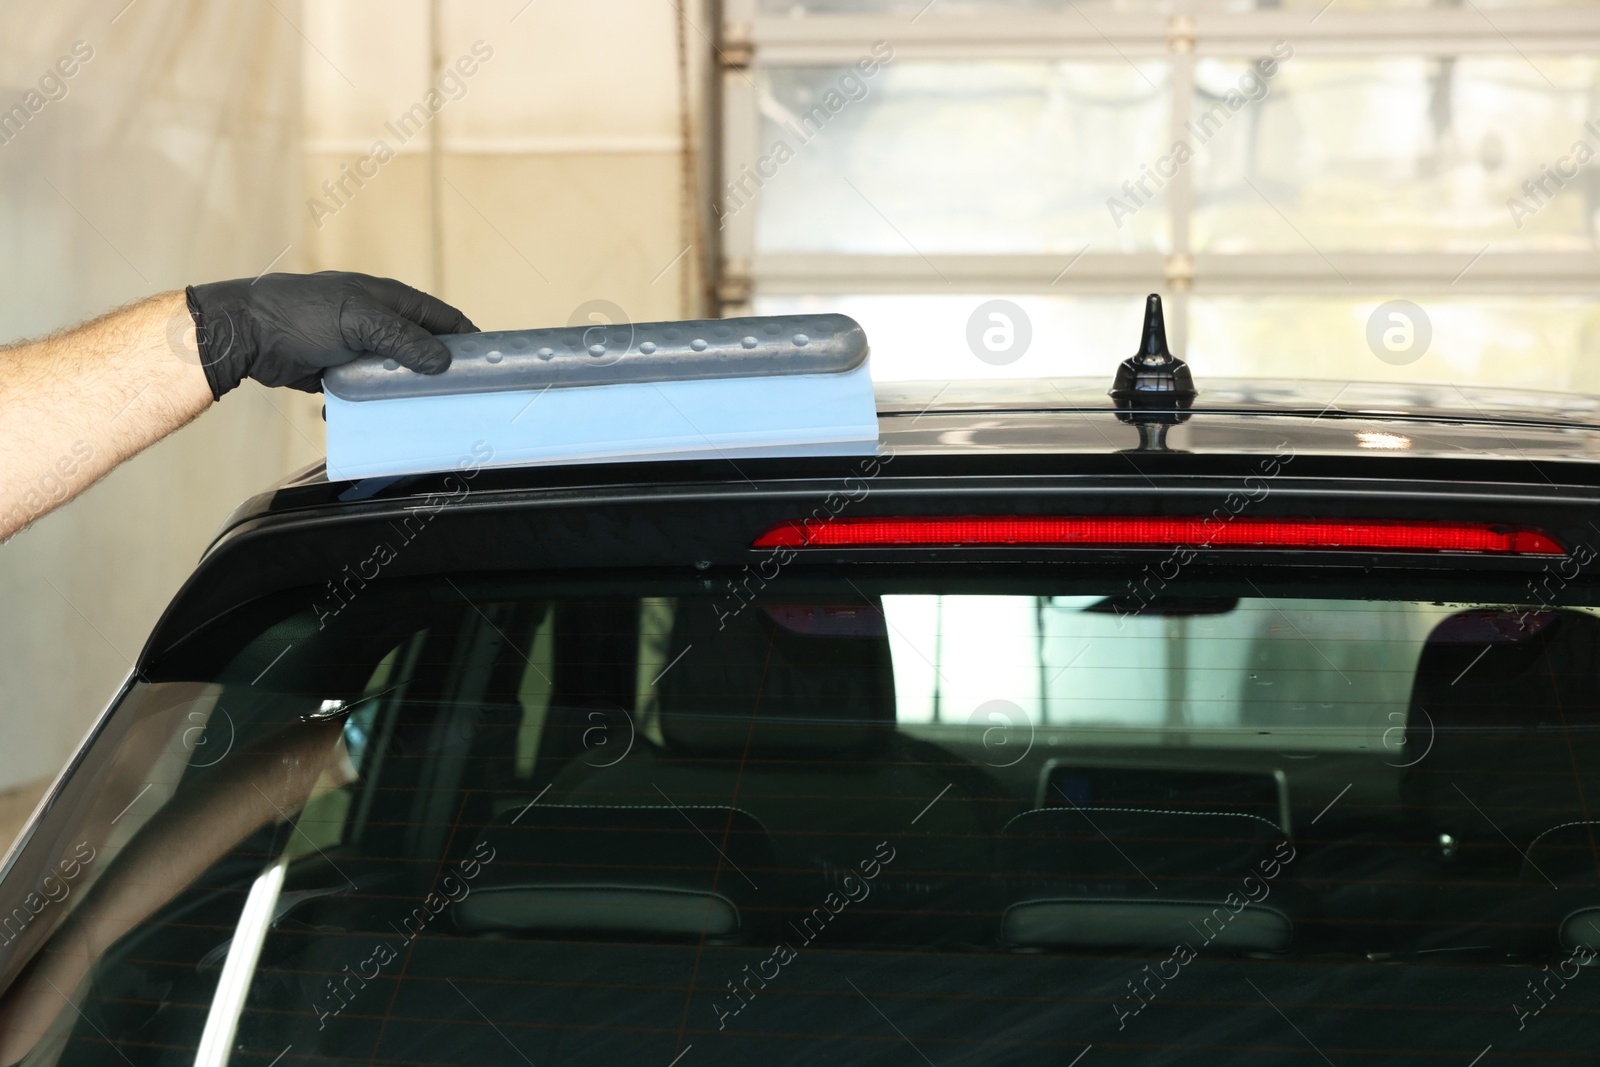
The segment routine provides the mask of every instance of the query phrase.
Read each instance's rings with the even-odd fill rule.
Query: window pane
[[[1011,12],[1032,13],[1069,13],[1078,6],[1107,11],[1168,12],[1171,8],[1171,0],[756,0],[759,14],[798,17],[821,15],[920,15],[985,14]]]
[[[1120,1040],[1184,1065],[1316,1063],[1267,998],[1281,1002],[1340,1063],[1465,1063],[1491,1042],[1539,1063],[1581,1063],[1600,1011],[1573,976],[1600,942],[1591,804],[1600,786],[1600,594],[1589,575],[1530,591],[1526,574],[1350,573],[1318,583],[1271,566],[1135,568],[1091,556],[1078,565],[1010,565],[957,575],[948,564],[801,564],[746,600],[727,591],[735,574],[538,578],[460,574],[374,584],[320,627],[306,589],[235,611],[163,668],[178,677],[134,685],[23,849],[5,885],[5,1063],[84,1067],[182,1064],[472,1067],[920,1063],[982,1063],[1066,1065],[1090,1044],[1106,1064],[1153,1060],[1115,1054]],[[217,762],[200,744],[221,717],[233,745]],[[533,663],[548,681],[535,706],[517,688]],[[519,770],[516,735],[536,734],[533,766]]]
[[[1232,12],[1263,11],[1301,11],[1319,13],[1330,8],[1335,0],[1196,0],[1202,9],[1218,9]],[[1337,0],[1339,10],[1351,11],[1374,10],[1436,10],[1453,5],[1442,4],[1437,0]],[[1491,9],[1585,7],[1593,5],[1593,0],[1469,0],[1468,6]],[[852,0],[841,0],[841,4],[848,5]]]
[[[1092,13],[1108,12],[1171,13],[1173,0],[757,0],[757,14],[796,17],[832,15],[949,15],[976,15],[998,13],[1060,13],[1072,17],[1075,8],[1086,8]],[[1192,0],[1196,9],[1241,12],[1258,10],[1320,12],[1330,6],[1330,0]],[[1337,0],[1339,10],[1438,10],[1438,0]],[[1590,6],[1594,0],[1476,0],[1476,6],[1484,8],[1573,7]]]
[[[1115,230],[1107,225],[1106,199],[1166,142],[1169,105],[1165,63],[982,62],[966,64],[890,62],[865,79],[852,67],[768,69],[760,72],[762,175],[737,174],[726,190],[725,210],[736,212],[761,181],[757,247],[769,252],[937,253],[1075,251],[1092,242],[1098,250],[1168,248],[1165,199],[1159,195]]]
[[[1478,251],[1491,242],[1496,249],[1591,250],[1597,245],[1592,170],[1580,169],[1561,186],[1548,178],[1545,193],[1531,199],[1523,183],[1543,177],[1542,166],[1569,169],[1600,149],[1600,137],[1583,127],[1600,81],[1600,63],[1591,57],[1500,57],[1390,58],[1355,61],[1288,58],[1263,85],[1244,62],[1198,61],[1191,144],[1196,152],[1193,245],[1201,251],[1306,250]],[[1230,112],[1227,95],[1240,91],[1258,101]],[[1530,210],[1512,213],[1510,198],[1523,199]]]
[[[769,296],[755,301],[758,314],[783,314],[832,311],[850,315],[863,325],[871,345],[872,374],[876,381],[1103,375],[1109,385],[1117,363],[1135,351],[1140,333],[1143,298],[1075,298],[1022,295],[965,294],[959,295]],[[977,350],[968,341],[969,323],[978,319]],[[1009,301],[1015,309],[987,306],[997,300]],[[985,331],[999,331],[989,337],[995,348],[985,348]],[[1021,355],[1008,362],[1002,362],[1020,347]],[[1014,348],[1001,350],[1007,339]]]
[[[1368,323],[1387,296],[1347,299],[1291,297],[1192,298],[1188,358],[1200,382],[1204,375],[1282,377],[1287,374],[1327,379],[1441,382],[1600,393],[1600,306],[1585,298],[1480,297],[1444,299],[1420,297],[1415,301],[1426,316],[1431,338],[1422,356],[1406,364],[1381,361],[1367,344]]]
[[[898,595],[883,597],[895,674],[899,722],[964,722],[990,701],[1006,700],[1037,726],[1100,729],[1119,744],[1352,751],[1374,748],[1375,725],[1404,722],[1420,653],[1430,633],[1463,605],[1341,602],[1334,600],[1270,600],[1253,597],[1190,606],[1191,615],[1135,612],[1136,599],[1122,605],[1094,595],[1042,597]]]

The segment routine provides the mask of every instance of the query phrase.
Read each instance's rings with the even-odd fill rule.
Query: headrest
[[[1292,922],[1278,907],[1263,903],[1282,887],[1275,881],[1295,855],[1278,826],[1266,818],[1236,813],[1193,813],[1111,808],[1031,810],[1012,819],[1003,833],[996,859],[1013,901],[1002,920],[1002,938],[1010,944],[1032,947],[1172,946],[1181,942],[1228,951],[1282,951],[1292,939]]]
[[[1429,828],[1469,842],[1478,837],[1499,845],[1502,831],[1520,848],[1540,832],[1583,811],[1583,794],[1594,787],[1600,759],[1600,619],[1580,612],[1471,611],[1458,613],[1437,624],[1420,654],[1407,725],[1407,753],[1417,753],[1404,782],[1405,801]]]
[[[477,855],[487,854],[481,872],[454,908],[457,925],[466,932],[620,935],[667,939],[735,939],[748,932],[750,910],[757,902],[756,887],[773,872],[773,847],[766,829],[751,814],[728,807],[534,805],[499,815],[486,830]]]
[[[880,609],[875,605],[746,605],[735,614],[696,602],[681,606],[674,624],[670,655],[683,657],[659,682],[661,728],[669,749],[681,755],[771,755],[786,758],[867,758],[885,751],[893,734],[896,716],[892,668],[886,628]]]
[[[1052,761],[1046,768],[1040,795],[1040,807],[1126,808],[1180,812],[1221,812],[1256,815],[1278,824],[1284,823],[1287,809],[1283,777],[1279,772],[1133,766],[1105,766]]]
[[[1121,808],[1052,808],[1027,811],[1013,818],[1003,830],[997,855],[1002,873],[1017,878],[1063,879],[1087,886],[1127,886],[1130,893],[1165,892],[1162,881],[1199,885],[1209,881],[1225,887],[1251,873],[1260,859],[1271,854],[1284,837],[1281,829],[1269,819],[1241,813],[1193,813]],[[1152,891],[1145,875],[1160,888]]]
[[[1536,836],[1525,849],[1519,881],[1522,891],[1517,918],[1524,941],[1522,947],[1537,953],[1566,952],[1580,946],[1593,950],[1600,947],[1600,907],[1596,907],[1596,887],[1600,885],[1600,821],[1576,820],[1553,826]]]
[[[1522,881],[1542,885],[1552,882],[1563,888],[1578,887],[1592,887],[1600,885],[1600,821],[1573,821],[1550,828],[1534,838],[1525,851]]]

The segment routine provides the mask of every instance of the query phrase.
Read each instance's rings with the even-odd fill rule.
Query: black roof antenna
[[[1187,363],[1169,353],[1161,299],[1158,294],[1150,294],[1147,299],[1139,351],[1119,365],[1110,394],[1114,401],[1119,419],[1136,425],[1140,431],[1139,451],[1162,451],[1167,449],[1165,439],[1167,428],[1189,418],[1188,410],[1198,393]]]

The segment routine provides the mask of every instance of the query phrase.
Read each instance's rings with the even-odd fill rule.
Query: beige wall
[[[66,0],[58,5],[0,3],[0,99],[7,106],[80,39],[94,52],[69,81],[67,96],[44,107],[0,153],[0,342],[37,335],[134,299],[200,279],[256,274],[291,241],[297,219],[300,38],[271,7],[182,0],[142,0],[114,22],[104,4]],[[0,546],[0,810],[15,813],[59,767],[122,680],[160,611],[181,584],[220,521],[241,498],[318,455],[316,405],[307,397],[274,395],[249,385],[188,428],[131,462],[77,500]],[[280,262],[299,262],[293,249]]]
[[[487,329],[562,324],[586,300],[614,301],[635,321],[694,313],[696,250],[672,263],[685,246],[676,6],[655,0],[339,0],[261,5],[208,0],[142,0],[111,24],[103,6],[81,0],[43,17],[35,5],[0,3],[0,87],[31,81],[63,45],[88,35],[98,50],[66,101],[42,112],[36,155],[0,146],[0,251],[12,301],[0,309],[0,338],[34,335],[147,293],[207,278],[256,274],[287,246],[275,269],[343,269],[390,275],[441,293]],[[322,455],[316,398],[245,386],[204,417],[0,548],[0,813],[21,809],[74,748],[220,522],[241,499]],[[430,39],[449,65],[480,41],[494,54],[405,146],[384,126],[424,99],[432,78]],[[367,155],[378,138],[400,151],[342,205],[327,197],[320,184]],[[98,234],[40,180],[54,175],[102,231]],[[337,210],[314,219],[312,197]],[[704,42],[690,27],[691,55]]]
[[[587,300],[611,300],[636,322],[692,312],[685,276],[697,259],[693,252],[669,267],[689,241],[684,228],[676,6],[656,0],[599,0],[583,3],[516,0],[323,0],[306,25],[315,48],[305,59],[306,247],[310,265],[394,275],[419,286],[433,286],[486,329],[561,324]],[[430,10],[437,20],[438,53],[447,68],[466,56],[472,70],[421,133],[402,145],[390,127],[430,89]],[[358,189],[341,205],[320,186],[369,155],[379,140],[399,152]],[[438,181],[428,155],[437,137]],[[432,223],[438,205],[438,257]]]

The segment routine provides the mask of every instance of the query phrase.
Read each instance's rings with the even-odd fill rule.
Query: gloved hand
[[[278,273],[187,287],[187,304],[195,322],[201,363],[214,396],[217,400],[247,377],[269,386],[287,386],[309,392],[321,391],[321,372],[370,353],[392,359],[411,370],[429,374],[443,372],[452,362],[448,349],[433,334],[477,332],[477,328],[457,309],[395,280],[354,273],[329,271],[311,275]]]

